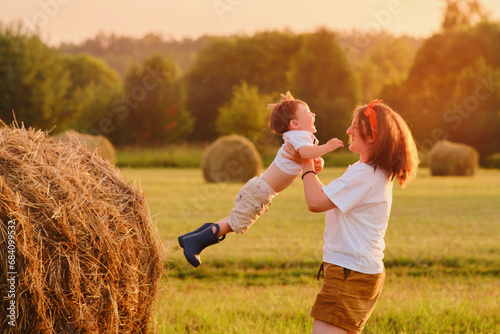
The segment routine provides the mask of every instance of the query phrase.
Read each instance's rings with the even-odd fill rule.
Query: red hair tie
[[[381,100],[373,100],[367,107],[364,113],[369,118],[369,122],[371,127],[373,139],[376,140],[376,136],[378,129],[376,112],[372,109],[375,103],[379,103],[383,101]]]

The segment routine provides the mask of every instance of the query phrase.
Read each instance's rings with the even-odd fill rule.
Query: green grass
[[[192,168],[201,166],[200,165],[204,150],[204,146],[187,145],[171,145],[167,147],[159,148],[152,148],[130,147],[115,150],[117,159],[116,164],[119,167],[150,168],[167,167]]]
[[[176,240],[177,236],[197,227],[206,221],[215,221],[227,215],[232,206],[234,197],[242,184],[204,184],[200,169],[124,169],[126,177],[137,180],[146,190],[154,218],[168,253],[168,269],[163,280],[163,292],[158,302],[155,319],[158,333],[310,333],[313,320],[307,315],[321,284],[315,278],[321,258],[322,234],[324,227],[324,214],[308,213],[300,181],[276,197],[268,212],[244,235],[231,234],[220,244],[206,249],[202,255],[203,264],[195,270],[185,260]],[[404,190],[395,187],[392,213],[386,238],[386,257],[387,279],[379,302],[363,333],[499,333],[500,327],[500,170],[480,170],[476,176],[469,178],[431,177],[428,169],[422,169],[417,179]],[[345,168],[328,168],[319,176],[325,183],[342,174]]]
[[[160,168],[165,167],[188,168],[200,168],[206,145],[185,144],[183,145],[170,145],[165,147],[153,148],[129,147],[117,149],[116,154],[117,160],[115,165],[119,167],[144,168]],[[323,157],[327,166],[345,166],[358,160],[357,155],[345,149],[341,149]],[[279,147],[270,147],[263,148],[263,152],[260,153],[263,164],[263,166],[269,166],[274,159]]]

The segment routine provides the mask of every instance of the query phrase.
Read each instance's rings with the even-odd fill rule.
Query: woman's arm
[[[309,171],[314,171],[314,166],[312,160],[303,160],[302,164],[301,164],[304,172],[303,177],[304,190],[305,196],[309,211],[314,212],[322,212],[326,211],[330,209],[336,208],[335,204],[326,196],[322,189],[323,185],[320,181],[315,173],[306,173]]]
[[[322,188],[324,186],[315,174],[320,172],[323,167],[324,160],[321,158],[313,160],[303,160],[291,144],[287,143],[283,149],[288,153],[283,155],[284,157],[301,164],[303,171],[303,175],[304,191],[309,211],[314,212],[323,212],[336,207],[330,200],[323,191]],[[315,171],[315,173],[308,173],[306,174],[307,171]]]

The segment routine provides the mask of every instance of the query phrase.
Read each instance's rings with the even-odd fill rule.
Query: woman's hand
[[[284,149],[286,153],[282,153],[282,156],[297,163],[301,164],[303,170],[314,170],[316,173],[320,173],[322,171],[324,164],[324,160],[320,157],[313,160],[311,159],[302,159],[300,155],[290,143],[286,142]]]
[[[286,146],[285,144],[284,149],[286,153],[282,153],[282,156],[297,163],[301,164],[303,160],[300,155],[295,149],[291,143],[285,142]]]
[[[314,170],[317,174],[321,172],[324,166],[324,159],[321,157],[314,159]]]

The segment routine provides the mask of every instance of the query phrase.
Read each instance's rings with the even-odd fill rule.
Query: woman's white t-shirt
[[[314,135],[310,132],[305,130],[292,130],[286,132],[282,135],[285,142],[279,150],[274,161],[277,167],[282,171],[287,174],[293,175],[297,175],[301,173],[302,169],[300,164],[296,162],[286,158],[282,156],[282,153],[286,153],[283,148],[287,142],[293,145],[294,148],[297,152],[299,148],[303,146],[307,146],[318,145],[318,141]]]
[[[384,266],[382,260],[384,256],[385,243],[384,238],[388,224],[392,202],[392,191],[393,183],[380,168],[375,169],[372,165],[358,162],[349,166],[343,175],[323,187],[323,191],[337,208],[326,211],[326,225],[324,233],[323,261],[366,274],[375,274],[383,272]]]

